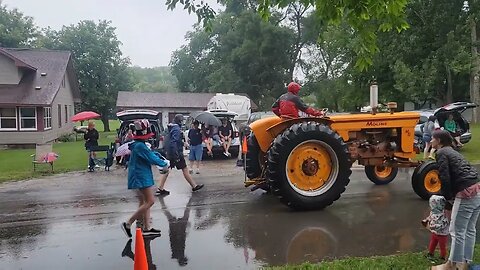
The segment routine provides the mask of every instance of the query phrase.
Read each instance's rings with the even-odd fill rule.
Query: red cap
[[[294,82],[292,82],[288,84],[288,92],[290,92],[296,95],[298,94],[301,87],[298,83]]]

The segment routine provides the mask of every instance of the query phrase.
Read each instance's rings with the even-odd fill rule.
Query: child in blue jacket
[[[137,189],[139,200],[139,209],[126,221],[121,224],[122,229],[129,238],[132,237],[131,228],[132,223],[137,220],[137,226],[140,221],[144,236],[160,234],[160,230],[150,227],[150,209],[154,203],[154,184],[153,174],[151,169],[151,165],[155,165],[168,168],[169,164],[168,160],[165,160],[148,148],[145,142],[154,135],[150,130],[150,124],[148,120],[144,119],[134,121],[135,131],[134,142],[129,145],[131,152],[128,169],[128,189]]]

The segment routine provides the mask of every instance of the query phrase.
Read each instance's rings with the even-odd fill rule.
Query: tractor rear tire
[[[398,172],[398,168],[394,167],[374,166],[365,166],[365,171],[366,175],[370,181],[377,185],[385,185],[393,181],[395,178]]]
[[[421,198],[427,201],[432,195],[439,194],[441,190],[441,184],[438,173],[438,164],[434,161],[426,161],[416,168],[413,173],[412,178],[412,187],[415,193]]]
[[[347,146],[341,137],[328,126],[314,122],[303,122],[291,126],[276,138],[268,153],[267,178],[270,184],[272,192],[286,205],[296,210],[304,210],[323,209],[339,199],[348,184],[351,173],[351,162]]]
[[[246,172],[247,176],[249,179],[253,179],[258,177],[261,176],[262,170],[262,164],[260,164],[259,156],[261,152],[260,149],[258,142],[253,133],[251,133],[247,141],[246,165]]]

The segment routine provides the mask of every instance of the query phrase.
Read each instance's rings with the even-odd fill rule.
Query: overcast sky
[[[123,43],[122,52],[131,59],[132,64],[144,67],[164,66],[168,65],[172,52],[185,43],[184,36],[188,31],[193,29],[192,25],[198,20],[195,14],[189,14],[179,6],[173,11],[167,11],[164,0],[3,0],[9,9],[17,8],[26,15],[33,17],[36,24],[41,28],[49,26],[57,31],[64,25],[75,24],[81,20],[99,20],[104,19],[112,21],[112,25],[117,28],[116,32],[119,39]]]

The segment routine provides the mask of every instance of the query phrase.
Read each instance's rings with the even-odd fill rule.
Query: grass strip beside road
[[[35,153],[35,149],[8,149],[6,150],[0,150],[0,161],[0,182],[25,179],[34,178],[51,174],[49,165],[45,165],[41,164],[37,166],[37,171],[33,172],[32,158],[31,155]],[[79,135],[80,140],[72,142],[58,142],[53,145],[53,152],[59,154],[59,158],[54,162],[54,173],[60,173],[73,171],[86,170],[88,163],[88,155],[85,149],[83,137]],[[103,124],[97,120],[96,123],[96,129],[99,130],[99,145],[110,145],[110,143],[115,141],[116,135],[115,129],[119,126],[119,121],[110,120],[110,126],[111,132],[103,132]],[[100,152],[97,157],[106,157],[105,152]]]
[[[439,259],[433,262],[425,257],[426,251],[424,252],[406,253],[388,256],[377,256],[365,258],[364,257],[348,258],[331,261],[327,261],[314,264],[310,263],[306,263],[299,265],[290,265],[275,267],[269,267],[263,269],[267,270],[335,270],[367,269],[377,269],[381,270],[388,269],[430,269],[431,266],[443,263]],[[474,262],[480,262],[480,245],[475,245]],[[428,243],[425,243],[425,248],[427,248]],[[437,250],[437,257],[438,255],[438,248]]]

